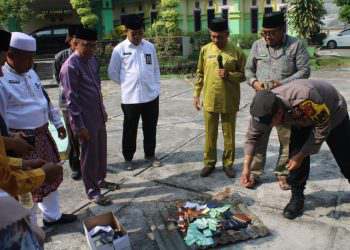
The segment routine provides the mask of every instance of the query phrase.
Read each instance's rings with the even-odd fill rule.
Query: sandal
[[[102,195],[99,195],[91,199],[92,202],[101,206],[107,206],[112,204],[112,203],[111,199],[107,197]]]
[[[278,183],[280,188],[282,189],[280,190],[290,190],[291,188],[289,184],[287,182],[287,176],[277,176]]]
[[[108,189],[110,191],[114,191],[120,189],[120,185],[119,184],[106,181],[102,181],[99,186],[102,189]]]

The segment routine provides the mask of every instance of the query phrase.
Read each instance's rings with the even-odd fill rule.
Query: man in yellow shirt
[[[244,73],[244,68],[246,60],[245,56],[241,50],[228,41],[229,33],[227,20],[220,18],[214,18],[210,24],[209,29],[212,42],[202,47],[199,58],[197,69],[197,79],[194,85],[194,94],[193,105],[199,111],[203,104],[206,136],[205,138],[204,159],[204,167],[201,172],[201,177],[207,177],[214,170],[217,159],[217,147],[216,149],[219,119],[221,116],[221,121],[224,140],[224,150],[222,158],[223,168],[227,176],[231,178],[235,176],[233,166],[235,155],[235,131],[236,113],[239,109],[240,95],[240,83],[245,80]],[[201,92],[203,92],[203,102],[202,104],[200,98]]]
[[[5,149],[4,141],[2,136],[0,136],[0,188],[16,198],[17,195],[24,194],[30,192],[44,183],[44,182],[49,183],[54,181],[56,177],[62,174],[63,170],[62,166],[52,163],[46,163],[42,160],[24,160],[16,158],[7,157]]]

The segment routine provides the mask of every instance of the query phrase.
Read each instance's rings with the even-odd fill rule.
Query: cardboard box
[[[129,237],[126,230],[124,228],[119,222],[112,212],[92,217],[89,218],[83,221],[83,225],[86,238],[87,238],[88,244],[91,250],[131,250],[131,247]],[[113,229],[117,229],[118,231],[122,231],[124,235],[121,237],[113,241],[113,244],[109,244],[101,246],[96,246],[94,241],[91,236],[90,238],[89,232],[91,229],[99,225],[110,225]]]

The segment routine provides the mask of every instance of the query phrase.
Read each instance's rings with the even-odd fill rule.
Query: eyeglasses
[[[280,29],[276,29],[278,30],[265,31],[261,31],[261,33],[260,33],[262,37],[269,37],[267,36],[273,37],[278,36],[276,35],[280,34]]]
[[[95,48],[96,48],[97,44],[96,42],[82,42],[82,44],[84,47]]]

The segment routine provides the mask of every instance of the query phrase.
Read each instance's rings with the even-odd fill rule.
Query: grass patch
[[[310,63],[312,70],[333,70],[338,68],[349,67],[350,67],[350,57],[341,57],[327,56],[324,56],[320,57],[311,57],[310,59]]]

